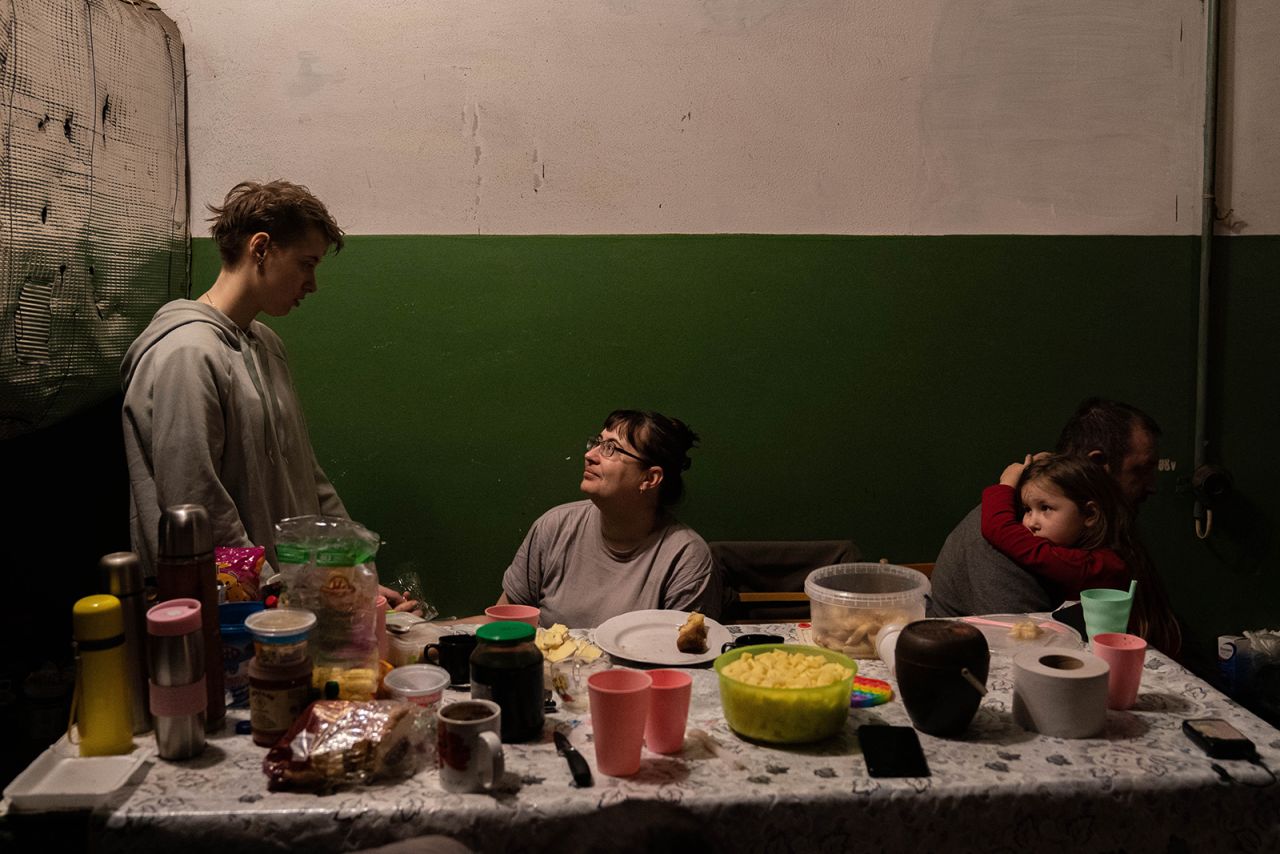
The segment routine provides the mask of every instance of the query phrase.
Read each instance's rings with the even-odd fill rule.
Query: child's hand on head
[[[1000,484],[1016,488],[1020,477],[1024,468],[1032,462],[1032,456],[1027,454],[1022,462],[1018,462],[1012,463],[1005,468],[999,479]]]

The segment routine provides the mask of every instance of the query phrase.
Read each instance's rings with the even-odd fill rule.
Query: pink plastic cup
[[[639,770],[652,681],[648,672],[623,669],[614,669],[593,674],[588,679],[588,686],[596,763],[599,773],[620,777],[632,775]]]
[[[644,736],[645,743],[651,751],[663,754],[679,753],[682,749],[692,689],[692,675],[680,670],[661,669],[648,672],[652,681],[648,714]]]
[[[1109,709],[1122,710],[1131,708],[1135,703],[1139,690],[1147,645],[1146,641],[1139,637],[1123,633],[1100,633],[1092,636],[1092,653],[1107,662],[1110,667],[1107,704]]]
[[[533,606],[510,604],[494,605],[485,609],[486,616],[495,621],[515,621],[527,623],[536,627],[539,623],[540,609]]]

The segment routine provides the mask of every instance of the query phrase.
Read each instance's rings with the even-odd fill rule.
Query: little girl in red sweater
[[[1029,455],[1023,463],[1013,463],[1003,471],[998,484],[985,488],[982,499],[982,534],[999,551],[1026,570],[1048,581],[1063,600],[1078,599],[1081,589],[1105,587],[1127,590],[1135,559],[1142,559],[1134,547],[1131,531],[1131,513],[1107,471],[1086,457],[1047,455],[1033,461]]]

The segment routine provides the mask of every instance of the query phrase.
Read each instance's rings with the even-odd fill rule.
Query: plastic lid
[[[807,576],[804,587],[810,599],[826,604],[854,607],[882,607],[919,602],[930,589],[929,580],[919,571],[891,564],[871,563],[845,563],[816,569]]]
[[[124,629],[123,618],[120,601],[115,596],[99,594],[85,597],[77,601],[73,607],[73,633],[77,641],[108,640],[122,634]]]
[[[306,609],[288,608],[279,608],[259,611],[245,618],[245,625],[255,636],[269,640],[283,640],[306,634],[315,626],[317,619],[314,613]]]
[[[422,623],[422,619],[413,614],[407,612],[387,611],[385,618],[385,622],[389,630],[393,632],[398,629],[406,631],[414,626]]]
[[[152,607],[147,613],[147,623],[148,633],[158,636],[178,636],[200,630],[202,625],[202,606],[198,600],[190,598],[179,598],[166,601]]]
[[[511,621],[499,621],[479,626],[476,631],[476,637],[481,640],[490,642],[511,643],[526,641],[532,641],[536,635],[535,627],[527,623]]]
[[[450,676],[447,670],[438,666],[426,664],[412,664],[394,668],[384,677],[384,685],[388,691],[405,696],[415,696],[428,695],[440,692],[451,683]]]

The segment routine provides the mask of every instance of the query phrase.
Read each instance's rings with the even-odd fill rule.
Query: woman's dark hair
[[[343,232],[323,203],[304,186],[281,180],[266,183],[242,182],[229,191],[222,206],[207,205],[211,213],[211,234],[218,246],[223,263],[228,267],[235,267],[244,255],[247,239],[257,232],[265,232],[282,246],[287,246],[304,237],[307,231],[314,228],[325,238],[327,244],[335,247],[335,254],[344,246]]]
[[[1079,542],[1070,545],[1083,549],[1108,548],[1117,553],[1138,583],[1130,619],[1133,631],[1170,656],[1177,656],[1181,645],[1181,631],[1171,609],[1163,584],[1136,535],[1134,510],[1125,500],[1114,480],[1102,466],[1083,456],[1055,454],[1034,461],[1023,470],[1017,486],[1019,500],[1024,485],[1039,479],[1047,479],[1084,514],[1088,513],[1087,503],[1093,501],[1098,508],[1098,520],[1084,531]]]
[[[1056,450],[1060,454],[1085,455],[1094,450],[1101,451],[1104,457],[1096,462],[1118,466],[1131,449],[1134,426],[1140,427],[1151,435],[1153,439],[1159,437],[1161,430],[1153,418],[1135,407],[1115,401],[1094,397],[1082,402],[1061,431]]]
[[[671,505],[679,501],[684,491],[682,473],[692,465],[687,453],[691,448],[696,447],[699,437],[683,422],[652,411],[616,410],[605,419],[602,429],[615,431],[632,446],[644,460],[663,469],[663,478],[659,493],[660,504]]]

